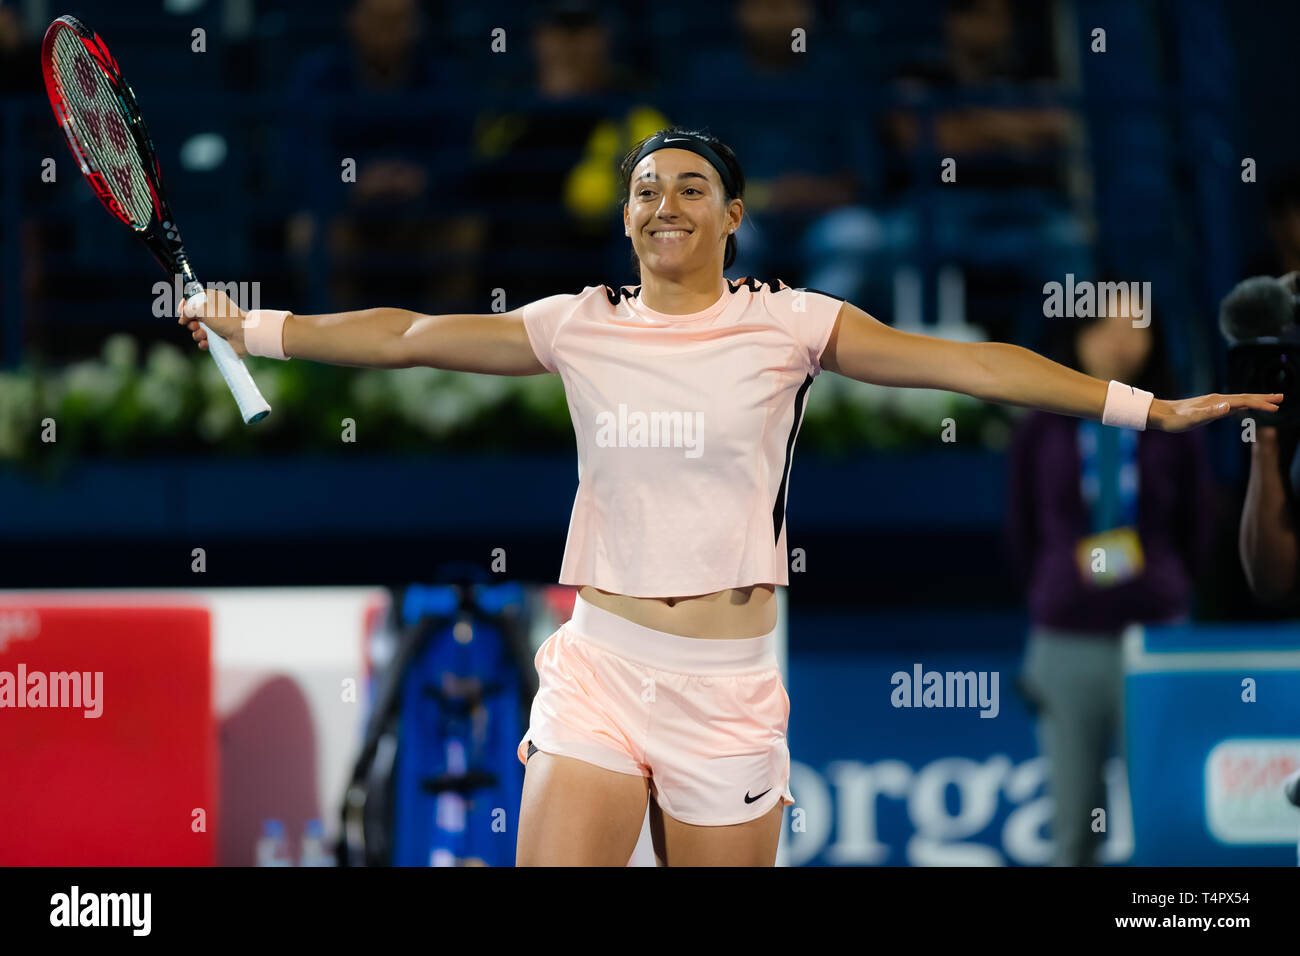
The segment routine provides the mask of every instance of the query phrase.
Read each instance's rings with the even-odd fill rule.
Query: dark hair
[[[1149,321],[1148,329],[1151,334],[1151,345],[1147,358],[1134,381],[1124,383],[1152,393],[1158,398],[1174,398],[1181,394],[1169,360],[1163,323],[1159,312],[1149,300],[1146,304],[1146,317]],[[1095,315],[1087,318],[1051,319],[1052,323],[1059,323],[1049,337],[1047,355],[1055,361],[1074,369],[1082,371],[1077,345],[1078,338],[1083,331],[1105,319],[1107,315]],[[1120,281],[1108,276],[1097,279],[1097,284]]]
[[[643,139],[633,146],[620,163],[620,171],[625,207],[630,189],[631,177],[635,167],[637,155],[647,142],[660,134],[693,136],[704,140],[708,145],[724,162],[736,187],[734,194],[728,190],[723,203],[729,203],[734,199],[743,199],[745,187],[745,177],[733,150],[710,132],[677,127],[671,127],[659,131]],[[729,268],[735,261],[737,254],[737,238],[734,233],[727,236],[724,254],[723,269]],[[631,253],[632,268],[640,279],[640,264],[634,248]]]

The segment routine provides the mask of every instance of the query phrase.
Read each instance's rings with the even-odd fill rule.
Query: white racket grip
[[[233,395],[245,423],[250,424],[262,420],[270,411],[270,406],[262,395],[244,363],[236,354],[232,346],[222,337],[200,322],[200,326],[207,333],[208,349]]]
[[[270,407],[258,389],[247,368],[227,341],[200,320],[200,326],[207,335],[208,349],[236,402],[245,424],[252,424],[266,417],[270,411]],[[187,308],[199,308],[206,298],[206,290],[200,289],[184,301]]]

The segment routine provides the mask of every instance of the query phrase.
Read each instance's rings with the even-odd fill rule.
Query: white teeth
[[[670,231],[660,231],[653,234],[654,238],[661,239],[672,239],[684,237],[689,234],[687,231],[681,230],[674,230]]]

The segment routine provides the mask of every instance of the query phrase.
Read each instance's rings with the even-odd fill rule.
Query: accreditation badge
[[[1076,559],[1083,582],[1098,588],[1107,588],[1123,583],[1141,574],[1144,566],[1143,554],[1137,530],[1132,527],[1122,527],[1081,538],[1076,547]]]

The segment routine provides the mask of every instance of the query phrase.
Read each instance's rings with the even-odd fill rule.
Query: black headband
[[[678,148],[694,152],[707,160],[716,169],[729,196],[735,196],[737,191],[734,180],[726,165],[717,154],[701,137],[686,133],[663,132],[654,136],[639,152],[633,164],[633,169],[646,155],[663,148]]]

